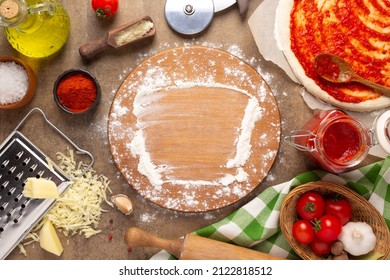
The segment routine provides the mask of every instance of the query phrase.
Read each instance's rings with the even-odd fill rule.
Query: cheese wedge
[[[51,222],[48,220],[46,220],[40,231],[39,238],[40,247],[45,250],[49,252],[58,256],[62,254],[63,250],[63,246],[62,245],[55,229]]]
[[[59,195],[56,184],[53,181],[41,178],[29,177],[26,182],[24,186],[23,193],[24,196],[29,198],[44,199],[48,198],[55,199],[59,197]]]

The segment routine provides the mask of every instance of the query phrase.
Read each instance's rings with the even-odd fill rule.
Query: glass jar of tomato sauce
[[[312,118],[305,124],[301,130],[296,130],[291,132],[290,136],[285,138],[289,143],[300,150],[304,151],[310,158],[324,169],[335,173],[339,173],[347,169],[355,166],[362,162],[366,157],[370,149],[374,144],[372,133],[365,126],[362,122],[355,118],[338,109],[332,109],[334,110],[316,111]]]

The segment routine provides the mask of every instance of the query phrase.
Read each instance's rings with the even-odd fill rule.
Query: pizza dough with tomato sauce
[[[314,57],[320,53],[332,53],[345,59],[352,67],[358,75],[384,86],[390,87],[390,2],[386,0],[279,0],[279,5],[277,9],[275,27],[275,35],[279,47],[283,52],[289,64],[297,78],[310,93],[323,101],[342,109],[353,111],[372,111],[382,109],[390,106],[390,98],[366,86],[357,83],[335,84],[325,81],[318,76],[314,68]]]

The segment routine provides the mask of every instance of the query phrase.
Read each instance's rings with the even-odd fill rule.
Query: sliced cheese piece
[[[41,178],[30,177],[29,179],[28,177],[24,187],[23,194],[26,197],[30,198],[43,199],[50,198],[55,199],[59,197],[59,195],[56,184],[53,181]]]
[[[63,250],[63,246],[62,245],[55,229],[51,222],[48,220],[46,220],[43,225],[40,231],[39,239],[40,247],[45,250],[49,252],[58,256],[62,254]]]

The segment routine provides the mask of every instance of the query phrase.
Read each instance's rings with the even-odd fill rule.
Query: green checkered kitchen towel
[[[336,175],[322,170],[309,171],[298,176],[287,182],[267,188],[255,198],[222,220],[218,222],[196,231],[195,234],[213,239],[231,243],[288,259],[299,259],[282,234],[279,225],[279,211],[282,203],[285,197],[290,190],[299,185],[309,182],[321,180],[335,183],[347,186],[356,191],[371,203],[383,216],[390,229],[390,156],[383,160],[360,168],[355,170]],[[161,251],[152,257],[153,260],[160,259],[174,259],[174,257],[165,251]]]

